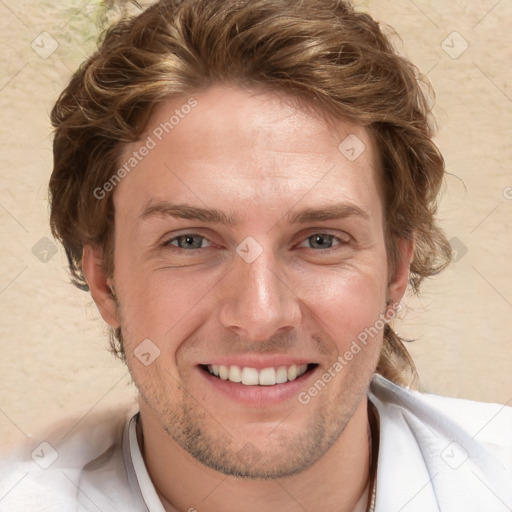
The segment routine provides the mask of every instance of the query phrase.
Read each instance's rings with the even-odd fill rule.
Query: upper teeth
[[[273,385],[294,380],[306,372],[308,364],[303,365],[281,366],[277,368],[270,367],[259,370],[249,367],[241,367],[234,365],[230,366],[218,365],[208,365],[208,371],[224,380],[229,380],[236,383],[241,383],[245,385]]]

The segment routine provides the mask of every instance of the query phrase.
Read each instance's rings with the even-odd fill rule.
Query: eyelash
[[[203,247],[192,249],[185,249],[175,246],[172,242],[185,237],[199,237],[204,240],[208,240],[208,238],[198,233],[190,232],[175,236],[162,244],[165,248],[172,248],[172,250],[182,254],[186,253],[193,254],[202,249],[206,249],[210,247]],[[324,249],[317,249],[310,247],[308,248],[317,252],[324,252],[336,250],[341,247],[350,245],[352,240],[346,240],[338,236],[329,233],[321,232],[315,232],[304,238],[301,242],[302,243],[315,236],[332,237],[332,241],[337,241],[337,244],[332,247]],[[300,246],[300,244],[296,244],[295,247]]]

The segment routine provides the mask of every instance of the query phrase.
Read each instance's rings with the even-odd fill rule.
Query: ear
[[[395,303],[399,303],[405,293],[408,284],[410,268],[414,255],[414,241],[411,237],[410,239],[401,238],[397,240],[398,259],[396,266],[388,284],[388,298],[392,300]]]
[[[104,269],[102,255],[100,249],[86,244],[83,249],[82,260],[82,266],[85,278],[92,296],[102,317],[111,327],[116,328],[120,326],[117,308],[112,290],[112,280],[106,276]]]

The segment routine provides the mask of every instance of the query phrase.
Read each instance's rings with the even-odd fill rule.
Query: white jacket
[[[376,512],[512,512],[512,408],[502,405],[477,402],[409,391],[399,387],[379,375],[374,375],[368,396],[379,412],[380,436],[377,477]],[[165,512],[148,475],[136,438],[135,427],[138,413],[135,406],[111,413],[88,417],[78,423],[70,421],[55,426],[43,436],[21,446],[0,462],[0,512]]]

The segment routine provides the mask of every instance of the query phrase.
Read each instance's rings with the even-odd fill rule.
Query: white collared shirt
[[[506,406],[445,397],[406,390],[375,374],[367,397],[378,409],[380,426],[375,512],[507,512],[512,510],[512,408]],[[137,440],[136,431],[137,412],[133,407],[102,416],[90,416],[70,431],[71,422],[59,425],[13,451],[0,462],[0,512],[165,512],[147,471]]]

